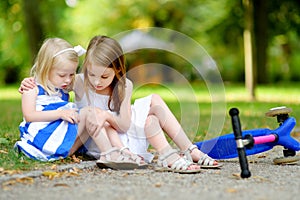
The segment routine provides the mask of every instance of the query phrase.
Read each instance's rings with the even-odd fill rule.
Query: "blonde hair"
[[[49,38],[44,41],[38,53],[34,64],[31,70],[31,75],[33,75],[37,82],[42,85],[48,94],[53,94],[57,92],[54,86],[50,83],[49,78],[50,70],[55,66],[59,66],[66,60],[68,60],[74,62],[79,62],[78,54],[74,51],[66,51],[56,56],[54,55],[61,51],[68,48],[73,48],[71,44],[70,44],[66,41],[60,38]],[[74,78],[68,88],[69,90],[73,88]]]
[[[92,65],[96,65],[108,67],[113,69],[115,73],[115,76],[110,86],[112,91],[108,102],[108,106],[110,110],[119,113],[121,104],[124,99],[125,93],[126,74],[125,59],[122,49],[118,42],[113,39],[106,36],[96,36],[92,38],[88,46],[85,59],[83,65],[84,81],[85,91],[89,100],[88,93],[88,88],[92,88],[88,78],[87,67]],[[111,103],[113,104],[111,107]]]

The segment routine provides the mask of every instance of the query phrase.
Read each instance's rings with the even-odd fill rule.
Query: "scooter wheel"
[[[292,109],[290,108],[288,108],[284,106],[280,107],[271,108],[267,113],[264,114],[268,117],[275,117],[279,115],[281,115],[288,114],[292,112]]]
[[[286,157],[276,158],[273,160],[274,163],[279,165],[282,164],[296,164],[299,160],[300,162],[300,156],[290,156]]]

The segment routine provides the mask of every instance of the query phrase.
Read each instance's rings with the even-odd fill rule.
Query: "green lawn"
[[[299,88],[300,84],[290,84],[284,87],[281,85],[259,86],[256,91],[257,101],[249,101],[248,95],[243,85],[225,85],[225,91],[222,92],[222,88],[208,90],[206,86],[201,84],[193,85],[193,89],[186,86],[171,85],[163,86],[150,86],[136,87],[133,93],[134,98],[141,97],[153,93],[158,93],[163,97],[175,115],[181,123],[184,129],[191,140],[197,141],[232,132],[230,119],[228,115],[229,109],[233,107],[239,107],[242,129],[267,128],[276,128],[277,124],[275,118],[268,118],[264,116],[266,111],[271,108],[284,105],[293,109],[292,115],[297,119],[300,114],[300,95]],[[18,124],[22,121],[21,104],[21,96],[17,91],[17,86],[0,87],[0,109],[2,114],[0,116],[0,169],[15,169],[26,170],[43,167],[50,164],[31,160],[22,155],[17,154],[13,149],[13,145],[19,138]],[[68,159],[54,162],[57,164],[64,162],[72,162]]]

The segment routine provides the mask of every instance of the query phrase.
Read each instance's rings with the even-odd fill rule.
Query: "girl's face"
[[[55,88],[64,89],[66,89],[72,82],[74,78],[78,64],[79,63],[65,60],[63,63],[56,65],[58,66],[53,66],[51,70],[50,69],[49,78],[50,82],[52,83]]]
[[[111,68],[100,66],[94,65],[90,65],[87,67],[87,71],[88,79],[91,85],[96,91],[97,92],[104,92],[108,89],[110,89],[109,85],[110,86],[115,76],[115,73],[113,69]]]

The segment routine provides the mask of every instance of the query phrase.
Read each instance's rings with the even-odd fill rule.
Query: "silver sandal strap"
[[[112,160],[110,154],[113,152],[117,152],[120,150],[116,147],[112,147],[112,148],[104,152],[102,152],[101,151],[100,156],[104,156],[106,160],[107,161],[111,161]]]
[[[191,153],[195,148],[199,148],[197,146],[193,144],[194,145],[192,145],[186,150],[182,152],[182,153],[186,159],[190,161],[191,162],[193,162],[192,155],[191,157]]]
[[[198,161],[197,163],[200,165],[209,166],[213,166],[215,161],[214,159],[210,157],[206,154],[204,154]],[[192,155],[191,157],[191,153],[194,149],[198,148],[195,144],[191,145],[185,152],[184,150],[184,155],[186,159],[192,162],[193,162]]]
[[[170,149],[169,151],[163,154],[158,157],[157,164],[162,167],[168,167],[167,158],[176,153],[177,153],[179,152],[175,149]]]
[[[210,157],[206,154],[205,154],[199,159],[198,164],[208,166],[213,166],[215,161],[215,160]]]
[[[171,169],[180,170],[186,170],[189,166],[193,164],[193,163],[186,159],[182,157],[176,160],[176,161],[172,163],[170,167]],[[167,158],[174,154],[176,154],[179,152],[175,149],[172,149],[170,150],[164,154],[160,155],[157,162],[158,166],[167,168],[168,166]]]
[[[135,154],[130,154],[124,151],[125,149],[126,151],[126,149],[130,151],[131,150],[127,147],[122,147],[120,150],[121,155],[125,157],[123,158],[126,158],[126,161],[132,161],[140,165],[141,163],[142,165],[142,161],[143,161],[141,157]]]

